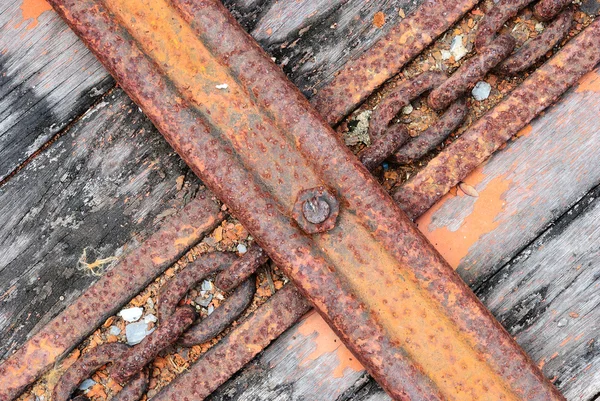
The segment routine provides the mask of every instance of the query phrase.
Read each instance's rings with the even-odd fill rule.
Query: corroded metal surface
[[[109,271],[80,297],[23,345],[19,350],[0,365],[0,400],[5,401],[13,399],[29,384],[35,380],[47,369],[73,348],[140,291],[220,223],[224,218],[219,205],[210,199],[209,194],[202,192],[176,216],[175,216],[139,247],[124,257],[122,261]]]
[[[67,370],[61,377],[55,387],[52,394],[52,401],[68,401],[70,397],[80,383],[101,367],[107,364],[113,364],[125,355],[130,349],[126,344],[111,343],[98,346],[85,354],[70,366]],[[132,379],[118,394],[113,400],[138,400],[142,397],[146,390],[148,385],[148,376],[146,371],[136,372]],[[79,396],[72,400],[74,401],[78,399],[82,401],[88,398],[84,396]]]
[[[377,88],[393,76],[409,61],[416,56],[456,22],[468,11],[477,4],[479,0],[459,0],[453,1],[427,0],[414,12],[402,21],[366,52],[356,59],[347,63],[344,67],[327,86],[314,96],[312,102],[321,115],[330,125],[334,125],[354,110],[357,105],[361,103]]]
[[[224,338],[204,355],[184,373],[178,377],[151,400],[158,401],[187,400],[186,399],[202,400],[215,390],[236,372],[249,362],[263,349],[310,310],[309,304],[293,285],[287,284],[277,292],[263,305],[249,316],[237,326]]]
[[[160,324],[158,328],[145,338],[138,344],[130,348],[119,357],[113,364],[109,372],[110,377],[118,383],[123,384],[125,383],[137,374],[163,350],[174,343],[185,330],[192,325],[197,316],[194,307],[187,305],[180,307],[170,316],[165,321]]]
[[[390,159],[393,162],[399,164],[407,164],[422,157],[444,141],[447,137],[459,127],[464,120],[467,114],[467,103],[465,98],[460,98],[451,105],[436,122],[416,137],[411,139],[394,154]]]
[[[506,58],[514,49],[516,42],[512,36],[506,35],[501,35],[482,49],[472,58],[468,60],[463,64],[443,83],[430,92],[428,99],[428,103],[433,109],[438,110],[446,109],[449,105],[475,86],[475,84],[486,76],[488,72]]]
[[[133,1],[51,0],[54,6],[97,55],[192,169],[228,206],[279,266],[285,271],[388,393],[398,399],[488,399],[563,399],[395,204],[298,91],[216,0],[137,0]],[[340,213],[332,230],[310,236],[299,228],[293,216],[294,203],[302,191],[325,186],[339,202]],[[189,384],[206,380],[198,376],[184,383],[189,394],[200,394]],[[243,356],[255,355],[257,347],[251,347]],[[441,25],[439,18],[421,23]],[[242,340],[236,347],[245,348]]]
[[[398,149],[410,140],[410,136],[406,127],[400,124],[395,124],[388,129],[385,135],[378,138],[368,147],[364,149],[357,155],[362,164],[370,171],[374,170],[377,167]]]
[[[500,103],[487,113],[408,182],[396,189],[393,195],[403,210],[414,219],[427,210],[440,198],[456,185],[544,109],[553,103],[582,76],[600,62],[600,19],[594,21],[577,36],[567,43],[555,56],[534,72],[518,87]]]
[[[225,291],[230,291],[238,286],[256,272],[257,269],[268,261],[268,255],[258,245],[254,244],[247,250],[247,252],[222,271],[218,273],[214,283],[221,289]]]

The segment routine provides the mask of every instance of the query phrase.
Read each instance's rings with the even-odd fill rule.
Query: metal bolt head
[[[339,203],[333,194],[325,186],[320,186],[312,189],[304,190],[300,192],[293,210],[293,216],[304,231],[309,234],[322,233],[330,230],[335,227],[336,220],[339,213]]]

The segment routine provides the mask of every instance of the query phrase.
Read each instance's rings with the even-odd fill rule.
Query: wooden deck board
[[[7,145],[24,153],[4,170],[10,171],[94,102],[102,102],[0,189],[0,208],[7,211],[12,225],[0,231],[0,247],[13,253],[25,252],[6,269],[0,249],[0,336],[0,358],[21,343],[27,335],[57,313],[95,278],[73,269],[86,246],[92,246],[101,257],[117,254],[134,232],[141,238],[152,228],[156,215],[175,206],[182,195],[175,192],[175,177],[188,172],[152,127],[118,90],[112,98],[97,99],[89,94],[104,93],[113,83],[101,69],[89,80],[75,68],[67,80],[43,77],[54,72],[53,68],[33,70],[32,75],[14,73],[0,84],[2,96],[37,95],[33,86],[40,82],[55,88],[24,101],[20,107],[12,109],[0,100],[0,121],[24,121],[6,144],[0,137],[0,153]],[[585,117],[599,108],[597,92],[583,90],[574,92],[534,124],[531,131],[492,159],[472,181],[484,199],[487,188],[493,188],[494,179],[509,171],[511,182],[502,197],[516,203],[513,210],[527,210],[506,222],[493,220],[490,229],[469,244],[458,271],[475,287],[480,287],[483,298],[504,288],[501,282],[491,288],[483,285],[487,277],[518,271],[518,265],[502,268],[505,262],[515,256],[582,195],[599,182],[597,170],[590,167],[600,150],[590,140],[598,141],[597,121],[580,126]],[[360,14],[361,1],[314,2],[322,5],[316,12],[305,4],[308,0],[290,2],[230,0],[226,2],[250,32],[260,41],[308,96],[353,54],[369,46],[369,40],[384,33],[389,24],[378,30],[372,27],[372,15],[382,4],[389,9],[387,23],[398,17],[391,2],[367,2]],[[310,315],[279,339],[246,369],[211,398],[217,400],[320,400],[325,399],[381,401],[390,399],[366,378],[362,370],[318,316]],[[40,59],[38,66],[50,64],[33,49],[53,49],[60,54],[82,45],[76,40],[72,44],[60,37],[71,33],[51,11],[41,15],[35,28],[21,32],[29,39],[20,44],[9,43],[0,67],[10,65],[15,72],[26,69],[28,60]],[[568,343],[575,351],[558,355],[547,367],[569,365],[570,369],[560,370],[560,385],[568,390],[569,399],[589,399],[598,390],[578,378],[597,377],[585,372],[580,342]],[[434,232],[448,227],[449,238],[464,248],[459,229],[480,200],[460,196],[439,203],[426,226]],[[92,181],[92,198],[100,203],[99,209],[74,208],[75,202],[83,202]],[[113,160],[114,174],[93,164],[95,160]],[[338,22],[338,36],[323,33],[330,21]],[[24,114],[28,104],[45,103],[50,113],[35,108]],[[47,23],[53,25],[50,36],[34,34]],[[494,244],[494,254],[485,253],[487,240],[506,239]],[[75,53],[92,64],[96,63],[85,48]],[[538,358],[548,357],[549,349],[530,350]],[[337,41],[349,36],[348,29],[358,36],[340,45]],[[567,163],[566,153],[561,157],[561,145],[566,147],[574,164]],[[29,226],[11,231],[20,217]],[[589,313],[578,320],[579,328],[595,315]],[[67,93],[69,97],[53,103],[53,94]],[[523,166],[529,160],[541,159],[534,169]],[[529,324],[542,324],[548,317],[542,314]],[[22,59],[10,56],[26,45]],[[539,192],[536,196],[520,183],[528,183]],[[543,125],[554,123],[555,129],[548,134]],[[10,5],[0,13],[1,20],[8,10],[20,11]],[[133,199],[143,205],[141,212],[130,203]],[[32,298],[35,303],[21,311],[16,305],[27,305]],[[74,158],[65,154],[75,148],[80,150]],[[588,81],[589,88],[597,88],[593,76]],[[574,325],[567,325],[561,333],[567,335]],[[26,145],[14,141],[22,136],[27,138]],[[5,331],[8,326],[16,330],[15,334]],[[515,230],[516,222],[527,225]],[[92,85],[96,78],[103,86]],[[322,43],[334,42],[330,49]],[[591,360],[599,361],[597,352]],[[60,169],[63,163],[71,169]],[[538,336],[536,343],[545,344]]]

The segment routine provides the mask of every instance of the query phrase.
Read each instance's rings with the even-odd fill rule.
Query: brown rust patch
[[[600,73],[596,70],[590,72],[582,77],[577,86],[576,92],[580,93],[583,92],[591,92],[600,93]]]

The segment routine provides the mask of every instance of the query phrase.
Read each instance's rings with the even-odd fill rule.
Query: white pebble
[[[241,254],[245,254],[247,251],[247,247],[243,244],[238,244],[237,247],[237,251]]]
[[[409,104],[402,109],[402,113],[405,115],[409,115],[413,112],[414,108],[413,108],[412,104]]]
[[[216,85],[216,88],[219,89],[226,89],[228,88],[228,84],[224,83],[222,84]]]
[[[145,322],[136,322],[138,323],[133,323],[126,326],[126,337],[128,345],[135,345],[141,342],[148,334],[147,325]]]
[[[486,99],[489,97],[491,90],[491,85],[486,82],[482,81],[479,81],[475,86],[472,91],[472,95],[477,101],[481,101]]]
[[[119,327],[112,325],[114,326],[110,326],[109,330],[109,334],[116,336],[117,336],[121,333],[121,329]]]
[[[90,379],[86,379],[79,385],[78,389],[83,391],[87,390],[96,384],[96,383],[94,380]]]
[[[445,60],[449,60],[452,55],[450,51],[445,50],[441,50],[442,59]]]
[[[213,285],[210,281],[206,280],[205,279],[202,283],[201,289],[205,291],[211,291],[213,289]]]
[[[143,314],[143,309],[139,307],[131,307],[133,308],[124,309],[119,312],[119,316],[120,316],[127,322],[135,322],[139,320]]]
[[[208,308],[208,312],[207,310],[208,315],[210,315],[214,312],[214,308],[215,309],[213,305],[209,305]]]
[[[455,61],[458,61],[464,57],[468,52],[468,50],[464,47],[463,40],[463,35],[457,35],[457,36],[453,38],[451,45],[450,51],[451,53],[454,57]]]
[[[149,314],[144,317],[144,322],[147,323],[153,323],[158,321],[156,320],[158,320],[156,316],[152,314]]]

